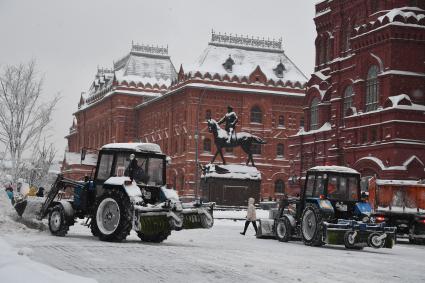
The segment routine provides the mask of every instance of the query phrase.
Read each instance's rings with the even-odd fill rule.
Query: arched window
[[[207,109],[209,110],[206,110],[205,117],[206,121],[207,120],[211,119],[211,110]]]
[[[203,151],[206,152],[211,152],[211,140],[209,138],[205,138],[203,142]]]
[[[311,103],[310,112],[310,130],[314,130],[318,128],[318,114],[318,108],[319,100],[318,98],[314,98]]]
[[[284,116],[282,115],[280,115],[278,119],[278,126],[283,127],[285,126]]]
[[[283,157],[284,155],[284,145],[282,144],[277,144],[276,153],[277,157]]]
[[[184,189],[185,179],[184,174],[181,174],[180,179],[180,190],[183,191]]]
[[[275,193],[284,193],[285,188],[285,184],[284,184],[283,180],[279,179],[275,181]]]
[[[350,85],[345,89],[344,96],[344,103],[343,116],[345,116],[347,111],[351,106],[352,108],[353,100],[353,95],[354,97],[353,89],[352,85]]]
[[[257,106],[253,106],[251,110],[251,117],[250,121],[256,123],[262,123],[262,113],[261,109]]]
[[[378,70],[379,72],[378,66],[374,65],[369,68],[369,69],[367,77],[366,86],[366,103],[365,112],[376,110],[378,106],[378,94],[379,90],[378,75]]]

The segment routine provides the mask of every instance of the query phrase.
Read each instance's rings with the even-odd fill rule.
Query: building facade
[[[227,105],[232,105],[239,118],[236,132],[247,131],[266,140],[267,144],[254,147],[254,159],[259,170],[262,174],[261,194],[263,198],[274,197],[286,192],[289,167],[287,137],[296,133],[302,122],[302,105],[304,98],[306,78],[290,59],[284,53],[281,40],[269,40],[218,34],[213,32],[208,46],[195,64],[188,66],[181,66],[179,72],[171,72],[164,76],[152,74],[153,71],[174,69],[170,60],[165,54],[156,54],[134,51],[135,45],[122,63],[116,63],[111,71],[99,70],[88,94],[83,94],[68,137],[68,147],[70,152],[77,152],[84,148],[97,149],[109,142],[122,142],[135,141],[157,143],[171,159],[167,172],[167,182],[177,189],[181,195],[192,197],[199,195],[200,166],[209,163],[215,151],[213,136],[208,131],[206,122],[207,118],[220,119],[226,112]],[[247,157],[240,148],[225,151],[226,163],[245,164]],[[145,73],[144,59],[156,57],[156,62]],[[129,68],[134,65],[138,66],[136,74],[129,75]],[[151,78],[161,79],[161,83],[154,82]],[[131,62],[137,60],[136,64]]]
[[[343,165],[355,168],[365,176],[376,176],[381,179],[416,179],[425,178],[424,164],[425,160],[425,1],[391,0],[386,1],[358,0],[356,1],[323,1],[316,4],[316,13],[315,22],[317,31],[315,72],[309,80],[303,105],[305,121],[305,126],[296,135],[289,137],[290,149],[289,157],[291,161],[290,176],[290,185],[299,188],[306,169],[318,165]]]

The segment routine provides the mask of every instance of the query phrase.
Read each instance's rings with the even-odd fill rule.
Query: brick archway
[[[376,175],[379,179],[382,170],[379,164],[371,159],[361,159],[357,161],[356,162],[353,166],[354,169],[360,172],[361,176],[372,176]]]

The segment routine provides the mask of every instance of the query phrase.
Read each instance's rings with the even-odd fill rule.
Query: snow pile
[[[240,179],[261,180],[261,174],[256,167],[250,167],[248,166],[235,164],[231,165],[221,165],[209,164],[205,166],[203,178],[215,177],[216,178]]]
[[[54,283],[58,282],[67,283],[79,282],[86,283],[97,282],[96,280],[70,274],[40,263],[30,260],[27,256],[33,253],[32,249],[24,247],[17,251],[14,249],[2,239],[0,237],[0,277],[2,282],[14,283],[15,282],[47,283],[51,282]]]
[[[18,216],[11,203],[7,195],[4,191],[5,190],[1,190],[0,193],[0,228],[1,234],[9,233],[10,232],[14,232],[18,230],[26,230],[27,228],[25,225],[17,222]]]
[[[45,230],[47,229],[46,225],[42,222],[35,219],[35,213],[38,212],[41,206],[41,202],[44,201],[44,198],[38,198],[38,200],[34,202],[29,202],[22,217],[19,217],[17,213],[13,207],[9,199],[4,191],[0,191],[0,234],[13,233],[17,231],[25,231],[31,228],[41,230]]]

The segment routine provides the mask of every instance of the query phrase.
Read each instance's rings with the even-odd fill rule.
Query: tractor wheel
[[[321,246],[325,244],[323,241],[323,218],[321,213],[319,209],[316,205],[312,204],[307,204],[303,212],[301,219],[301,233],[303,241],[305,245],[314,246]]]
[[[131,204],[127,195],[121,189],[107,189],[102,196],[96,199],[94,214],[92,217],[91,230],[94,235],[98,234],[99,239],[103,241],[118,242],[124,241],[129,234],[132,228],[132,219]]]
[[[280,241],[281,242],[287,242],[290,240],[292,233],[292,227],[288,218],[284,217],[283,218],[276,221],[275,235],[276,239]]]
[[[369,246],[372,247],[376,249],[382,248],[385,244],[385,239],[381,240],[378,238],[382,235],[378,233],[373,233],[368,236],[368,241],[367,241]]]
[[[359,250],[363,249],[363,247],[358,245],[358,241],[357,240],[354,236],[355,231],[347,231],[344,236],[344,243],[346,248],[349,249],[354,249]]]
[[[67,222],[64,208],[60,203],[52,208],[49,214],[49,229],[52,234],[56,236],[65,236],[69,230],[69,226]]]
[[[155,234],[145,234],[142,232],[137,232],[138,236],[142,241],[147,242],[160,243],[167,239],[171,232],[170,230],[166,230]]]

